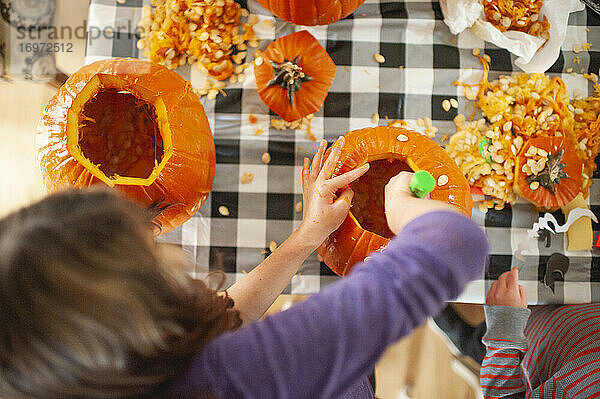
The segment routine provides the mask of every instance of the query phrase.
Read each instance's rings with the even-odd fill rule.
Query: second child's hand
[[[525,288],[519,284],[518,275],[520,269],[517,266],[510,271],[506,272],[499,276],[498,280],[493,282],[486,297],[486,305],[495,305],[508,306],[522,308],[527,308],[527,298]]]

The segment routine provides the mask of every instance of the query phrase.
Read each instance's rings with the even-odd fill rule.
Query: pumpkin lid
[[[263,62],[259,65],[255,65],[254,70],[258,93],[265,104],[272,110],[288,122],[300,119],[319,110],[323,104],[336,74],[336,66],[325,50],[314,37],[308,31],[300,31],[280,38],[272,42],[262,54]]]
[[[582,163],[575,150],[566,137],[538,137],[529,140],[523,147],[517,159],[516,168],[517,173],[516,188],[519,194],[534,204],[544,208],[557,208],[567,204],[582,190]]]

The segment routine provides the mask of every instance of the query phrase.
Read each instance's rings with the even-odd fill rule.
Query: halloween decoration
[[[143,60],[114,58],[91,64],[74,73],[46,106],[37,130],[38,157],[44,182],[48,190],[53,191],[66,186],[85,187],[102,183],[118,189],[131,199],[157,212],[156,222],[165,233],[191,217],[205,200],[212,187],[215,164],[215,149],[209,125],[202,106],[189,83],[166,67]]]
[[[365,0],[341,0],[333,2],[329,0],[257,0],[261,5],[278,17],[288,22],[298,25],[310,26],[331,24],[349,15],[361,5]]]
[[[557,253],[553,253],[549,258],[547,262],[546,267],[543,283],[554,292],[555,281],[564,281],[564,277],[569,268],[570,262],[569,258],[563,254]]]
[[[325,50],[313,36],[306,31],[301,31],[283,37],[272,42],[262,54],[259,62],[255,62],[254,70],[258,93],[265,104],[272,110],[288,122],[300,119],[319,110],[324,102],[336,73],[336,66]]]
[[[373,251],[382,250],[393,235],[386,223],[384,211],[384,188],[390,178],[402,171],[428,171],[437,184],[430,194],[430,198],[447,202],[461,210],[465,215],[471,216],[472,200],[467,182],[453,161],[436,142],[420,134],[403,128],[381,126],[348,132],[345,136],[345,144],[340,155],[339,161],[333,175],[337,176],[368,162],[370,166],[369,171],[350,186],[355,193],[350,213],[338,230],[331,234],[318,250],[325,263],[338,275],[346,275],[355,263],[362,261]]]
[[[566,249],[571,251],[578,250],[591,250],[593,242],[592,218],[597,221],[594,215],[590,210],[591,216],[583,215],[575,220],[567,230],[567,244]],[[581,192],[570,202],[561,208],[562,211],[568,220],[574,219],[569,215],[577,210],[589,210]]]

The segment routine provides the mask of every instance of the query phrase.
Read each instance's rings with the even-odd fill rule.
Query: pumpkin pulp
[[[146,178],[151,174],[153,167],[163,159],[163,144],[158,127],[155,122],[156,114],[154,107],[137,98],[127,91],[119,91],[115,89],[108,89],[97,93],[91,100],[86,103],[80,118],[79,143],[83,153],[91,162],[98,165],[101,171],[108,176],[118,175],[139,178]]]
[[[352,202],[351,213],[363,229],[377,234],[387,238],[392,238],[395,234],[389,229],[385,215],[385,186],[391,178],[403,171],[413,172],[413,170],[405,160],[394,158],[388,158],[371,161],[369,163],[370,167],[368,171],[356,181],[350,184],[350,188],[354,191],[354,196]]]
[[[110,186],[119,184],[148,186],[152,184],[173,152],[169,125],[166,119],[166,112],[164,104],[160,98],[139,88],[135,89],[126,86],[118,77],[106,75],[95,75],[75,100],[69,112],[67,134],[69,152],[87,169],[95,176]]]

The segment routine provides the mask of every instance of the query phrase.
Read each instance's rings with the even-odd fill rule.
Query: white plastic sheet
[[[546,16],[550,24],[549,33],[550,37],[544,46],[544,40],[519,31],[510,31],[502,32],[485,20],[481,2],[486,0],[441,0],[441,6],[444,17],[444,21],[449,27],[451,32],[456,35],[467,29],[483,40],[487,41],[507,50],[519,57],[514,63],[526,73],[544,72],[552,66],[558,57],[562,45],[566,36],[569,13],[582,10],[584,6],[580,0],[545,0],[540,12],[540,16]]]

